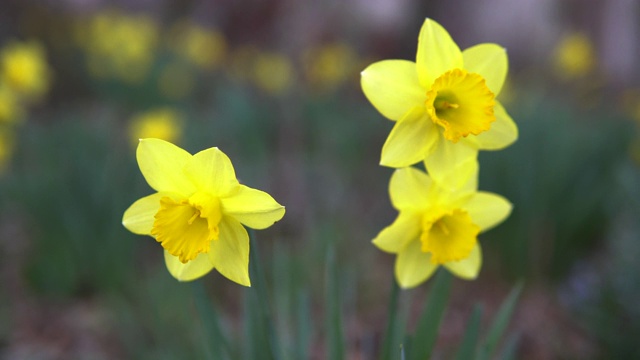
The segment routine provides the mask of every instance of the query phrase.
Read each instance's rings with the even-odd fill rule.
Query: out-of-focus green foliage
[[[573,99],[562,95],[552,96],[536,90],[524,91],[520,100],[510,106],[520,129],[520,138],[508,151],[493,153],[487,152],[480,155],[482,170],[480,174],[480,187],[489,190],[497,190],[514,203],[513,213],[506,223],[485,236],[489,257],[499,252],[502,273],[511,278],[526,276],[541,279],[558,279],[567,274],[575,262],[603,244],[605,231],[618,214],[618,209],[610,207],[610,201],[615,191],[615,173],[628,158],[627,153],[632,133],[630,123],[624,120],[620,114],[603,107],[579,108]]]

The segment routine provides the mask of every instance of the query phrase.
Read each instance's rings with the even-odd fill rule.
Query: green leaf
[[[512,360],[516,359],[516,355],[517,347],[519,340],[519,333],[518,335],[517,333],[512,335],[507,338],[506,343],[501,353],[500,359],[505,360]]]
[[[437,337],[440,324],[445,312],[449,296],[452,277],[448,272],[440,270],[438,273],[429,295],[429,299],[426,304],[420,319],[419,324],[411,345],[411,352],[409,353],[411,360],[422,360],[430,358]]]
[[[502,336],[508,324],[518,299],[523,287],[523,283],[519,282],[511,291],[508,296],[501,305],[494,319],[482,346],[480,351],[479,358],[481,360],[490,358],[494,352],[500,339]]]
[[[480,328],[482,313],[482,305],[476,304],[473,311],[470,319],[468,323],[462,342],[458,351],[456,359],[461,360],[465,360],[472,359],[476,352],[477,342]]]

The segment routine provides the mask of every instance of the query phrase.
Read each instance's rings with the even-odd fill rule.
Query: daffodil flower
[[[169,142],[157,139],[141,139],[137,149],[137,159],[140,169],[148,184],[158,192],[135,201],[124,213],[123,224],[126,228],[136,234],[153,236],[164,248],[166,266],[171,274],[180,281],[189,281],[200,277],[215,269],[230,280],[245,286],[250,286],[248,269],[249,255],[249,237],[243,225],[256,229],[267,228],[283,217],[286,210],[267,193],[239,184],[232,164],[228,157],[217,148],[209,148],[193,155]]]
[[[480,243],[476,240],[479,234],[503,221],[510,214],[512,206],[506,199],[496,194],[477,191],[477,179],[478,169],[477,160],[471,159],[440,177],[448,183],[445,187],[420,170],[410,167],[396,170],[392,176],[389,187],[391,202],[400,213],[392,224],[381,231],[373,241],[374,245],[386,252],[397,254],[395,265],[395,274],[397,281],[402,288],[412,288],[427,280],[437,268],[441,265],[460,278],[471,280],[476,278],[482,263]]]
[[[25,42],[12,41],[4,47],[0,53],[0,75],[4,83],[19,96],[29,100],[36,100],[42,96],[46,92],[49,87],[50,79],[50,69],[46,61],[45,50],[42,44],[35,41]]]
[[[396,122],[383,147],[380,164],[386,166],[400,168],[425,160],[428,171],[439,172],[454,164],[464,162],[476,156],[478,150],[497,150],[506,147],[517,139],[518,134],[516,125],[496,98],[507,76],[508,62],[505,49],[495,44],[483,43],[461,51],[445,29],[435,21],[426,19],[420,31],[416,62],[404,60],[385,60],[374,63],[361,72],[361,84],[364,94],[378,111],[387,118]]]

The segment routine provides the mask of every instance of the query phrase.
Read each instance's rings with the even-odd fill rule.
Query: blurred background
[[[215,305],[235,358],[258,358],[258,352],[242,340],[251,335],[251,303],[246,290],[213,272],[196,283],[178,283],[166,272],[161,249],[152,238],[132,235],[121,226],[122,212],[137,199],[151,193],[134,160],[138,137],[160,137],[194,152],[217,145],[232,159],[241,182],[268,192],[288,209],[284,220],[257,234],[278,332],[286,359],[329,359],[326,344],[332,335],[324,320],[338,308],[346,359],[376,359],[386,324],[394,257],[371,246],[370,240],[396,217],[386,191],[392,170],[378,166],[380,150],[392,125],[369,104],[359,87],[359,71],[381,59],[415,59],[418,32],[426,16],[444,25],[461,48],[492,41],[507,47],[510,63],[508,83],[499,97],[521,130],[518,142],[501,152],[481,152],[480,189],[505,195],[515,206],[508,221],[480,237],[485,259],[479,278],[474,282],[454,281],[451,301],[439,335],[435,358],[451,358],[475,303],[482,303],[487,322],[511,287],[521,278],[526,286],[509,326],[509,334],[518,334],[517,359],[623,359],[640,357],[637,340],[640,335],[640,117],[640,3],[633,0],[527,0],[431,1],[387,0],[299,1],[6,0],[0,12],[0,359],[141,359],[208,358],[211,354],[202,317],[193,304],[202,293]],[[399,304],[409,330],[430,286],[403,292]]]

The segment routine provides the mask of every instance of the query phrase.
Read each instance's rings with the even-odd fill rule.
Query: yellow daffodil
[[[88,24],[88,28],[83,30],[88,33],[82,37],[87,51],[87,66],[92,75],[99,78],[110,76],[116,76],[129,83],[135,84],[143,81],[151,67],[154,58],[159,36],[159,30],[158,25],[154,19],[145,15],[129,15],[116,10],[106,10],[95,15]]]
[[[249,237],[243,225],[257,229],[267,228],[284,217],[285,209],[267,193],[239,184],[232,164],[228,157],[217,148],[209,148],[194,155],[168,142],[157,139],[141,139],[137,151],[137,159],[141,172],[150,186],[158,192],[138,200],[125,211],[122,224],[133,233],[153,236],[164,248],[166,265],[172,276],[181,281],[190,281],[205,275],[214,268],[228,279],[245,286],[250,286],[248,269],[249,255]]]
[[[512,205],[501,196],[486,192],[477,192],[478,165],[474,158],[440,175],[441,182],[432,178],[422,171],[411,167],[396,170],[392,176],[389,187],[391,203],[400,212],[395,221],[379,233],[373,242],[381,250],[396,254],[395,273],[397,281],[402,288],[412,288],[427,280],[437,268],[441,265],[460,278],[472,280],[477,277],[482,261],[480,245],[477,240],[478,234],[500,223],[510,214]]]
[[[3,48],[0,55],[2,78],[4,83],[13,91],[21,97],[30,100],[36,100],[42,96],[49,88],[50,76],[50,71],[46,59],[44,47],[38,42],[32,41],[30,42],[11,42]]]
[[[479,149],[488,150],[502,149],[517,139],[517,127],[505,110],[495,98],[499,93],[507,75],[508,62],[505,49],[495,44],[480,44],[461,51],[445,29],[435,21],[426,18],[419,35],[416,63],[405,60],[385,60],[374,63],[361,72],[361,85],[364,93],[369,100],[385,117],[396,122],[382,149],[380,165],[399,168],[412,165],[424,159],[428,170],[440,172],[457,163],[464,162],[476,156]]]
[[[179,55],[185,58],[197,66],[206,70],[212,70],[218,67],[223,61],[227,53],[227,43],[222,33],[214,29],[207,28],[187,20],[181,20],[172,27],[169,38],[169,47]]]
[[[181,118],[180,114],[176,111],[170,108],[159,108],[139,114],[133,117],[129,129],[130,137],[137,143],[140,138],[156,138],[170,142],[175,142],[182,136]]]
[[[303,59],[305,70],[305,76],[312,88],[323,91],[332,90],[339,86],[353,75],[352,71],[357,59],[357,55],[353,49],[346,43],[334,43],[310,49],[305,53]]]
[[[272,52],[264,52],[258,54],[254,61],[253,78],[256,86],[262,90],[270,94],[275,96],[283,94],[290,89],[294,80],[294,70],[293,65],[290,60],[286,55]]]
[[[553,58],[555,69],[557,73],[561,78],[568,79],[578,78],[587,74],[592,71],[596,63],[596,58],[594,49],[591,40],[584,34],[576,32],[564,35],[557,45]]]

